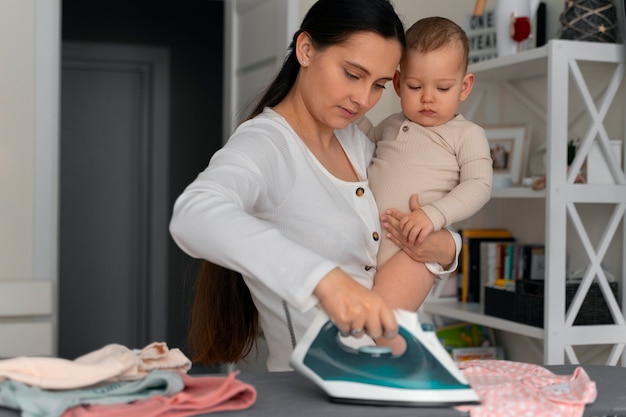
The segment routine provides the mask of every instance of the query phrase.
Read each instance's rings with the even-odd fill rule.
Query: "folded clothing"
[[[171,396],[183,390],[184,386],[181,374],[177,372],[156,370],[151,372],[144,378],[133,381],[119,381],[106,384],[101,384],[87,388],[67,390],[47,390],[37,387],[30,386],[13,380],[6,380],[0,383],[0,405],[20,410],[22,417],[59,417],[68,409],[75,406],[85,404],[110,404],[127,403],[156,396]]]
[[[127,404],[99,405],[83,405],[71,408],[64,413],[62,417],[125,417],[135,415],[140,416],[163,417],[185,417],[216,412],[240,410],[246,409],[253,405],[256,399],[257,393],[254,387],[237,379],[235,373],[231,373],[227,376],[208,376],[194,377],[186,374],[182,375],[184,390],[169,397],[157,396]]]
[[[138,351],[134,351],[119,344],[111,344],[73,360],[49,357],[18,357],[0,360],[0,382],[7,379],[46,389],[73,389],[87,387],[98,383],[140,379],[145,377],[150,371],[158,369],[165,370],[173,370],[185,372],[191,368],[191,361],[178,349],[168,349],[166,344],[161,342],[155,342]]]

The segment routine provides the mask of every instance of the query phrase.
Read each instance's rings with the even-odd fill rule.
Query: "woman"
[[[184,251],[193,257],[205,259],[198,277],[190,334],[194,360],[207,363],[239,361],[250,350],[257,334],[256,317],[269,345],[268,371],[288,370],[289,355],[316,313],[316,306],[322,307],[343,334],[395,337],[397,324],[392,311],[371,288],[381,230],[377,209],[366,179],[366,169],[372,158],[374,146],[353,124],[377,102],[399,63],[405,42],[402,23],[387,0],[319,0],[309,10],[293,40],[282,68],[248,119],[233,134],[226,145],[213,156],[208,166],[177,200],[170,227],[173,238]],[[419,248],[405,247],[414,259],[448,265],[456,263],[456,243],[449,231],[441,231]],[[392,210],[384,218],[394,241],[401,239],[393,227],[401,214]],[[229,270],[240,272],[245,283],[238,279]]]

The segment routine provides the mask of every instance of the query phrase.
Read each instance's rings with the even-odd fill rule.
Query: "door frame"
[[[61,0],[35,0],[36,27],[35,40],[36,45],[35,58],[35,125],[34,186],[33,275],[34,280],[50,281],[52,285],[52,344],[51,351],[56,356],[58,348],[57,302],[58,274],[58,238],[59,172],[60,80]]]
[[[223,134],[222,143],[226,142],[239,123],[240,113],[248,103],[259,91],[243,91],[244,87],[240,83],[240,77],[252,76],[260,80],[259,90],[278,72],[282,64],[293,35],[299,27],[299,20],[300,0],[224,0],[224,59],[223,110]],[[260,33],[271,36],[274,40],[272,48],[263,48],[263,42],[259,45]],[[245,45],[251,45],[256,50],[249,52],[245,51]],[[273,22],[263,22],[262,18],[268,16],[272,17]],[[273,9],[273,13],[265,13],[269,8]],[[271,27],[274,31],[267,31]],[[257,31],[257,27],[263,27]],[[250,29],[249,33],[244,31]]]

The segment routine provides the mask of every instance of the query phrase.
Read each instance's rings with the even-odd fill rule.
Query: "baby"
[[[432,232],[467,218],[477,212],[490,199],[492,182],[492,162],[489,145],[483,129],[457,113],[458,105],[468,97],[474,85],[474,74],[467,73],[469,45],[465,32],[452,21],[439,17],[430,17],[418,21],[406,31],[407,48],[392,82],[401,102],[402,112],[388,117],[375,127],[365,119],[359,125],[377,145],[376,154],[368,170],[368,178],[381,213],[392,207],[409,212],[409,196],[417,193],[420,206],[403,220],[402,231],[408,241],[418,245]],[[374,287],[386,300],[391,307],[416,311],[427,295],[434,282],[434,272],[441,266],[434,264],[423,264],[415,262],[388,239],[382,239],[378,256],[378,267]]]

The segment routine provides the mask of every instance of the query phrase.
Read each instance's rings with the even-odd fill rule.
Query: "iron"
[[[400,355],[392,355],[390,348],[372,344],[346,343],[346,338],[342,337],[338,329],[323,311],[317,315],[290,357],[290,365],[324,390],[331,401],[365,404],[415,406],[431,407],[478,403],[480,399],[437,338],[432,324],[419,324],[418,314],[396,309],[395,313],[399,326],[399,334],[406,340],[406,350]]]

